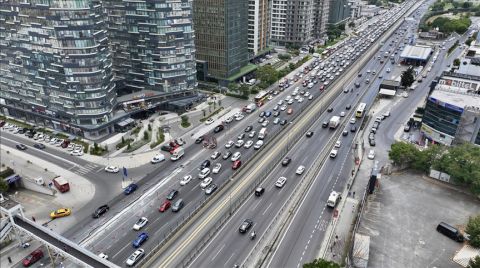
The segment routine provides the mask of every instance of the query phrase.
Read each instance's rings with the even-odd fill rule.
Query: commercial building
[[[346,20],[350,18],[350,5],[351,5],[350,1],[346,0],[330,0],[329,9],[329,16],[328,23],[333,24],[337,24],[345,22]]]
[[[271,31],[271,41],[273,45],[280,46],[292,46],[299,47],[310,42],[323,37],[326,31],[326,23],[328,20],[328,16],[329,0],[296,0],[292,1],[282,0],[272,0]]]
[[[248,0],[248,41],[249,59],[254,57],[268,52],[269,45],[270,41],[270,12],[271,0]]]
[[[38,126],[45,126],[82,136],[95,138],[113,132],[113,126],[109,124],[113,117],[113,111],[117,102],[112,70],[112,56],[109,50],[105,21],[106,16],[102,1],[96,0],[81,0],[77,1],[47,1],[35,3],[17,1],[0,1],[0,113],[12,116],[31,122]]]
[[[192,0],[167,0],[159,2],[151,0],[141,1],[125,1],[103,0],[107,12],[108,18],[107,24],[111,50],[113,57],[113,68],[118,95],[133,94],[137,95],[147,92],[151,93],[151,97],[194,90],[196,83],[196,76],[194,38],[192,15]]]
[[[360,15],[363,17],[371,18],[382,13],[382,8],[378,6],[374,5],[361,5],[360,11]]]
[[[441,144],[448,145],[456,144],[464,142],[469,142],[480,145],[480,76],[467,75],[458,73],[444,72],[438,83],[432,93],[427,99],[421,130],[422,134],[427,138]]]
[[[428,46],[418,45],[406,45],[402,52],[400,56],[402,63],[410,65],[423,65],[427,63],[430,57],[433,52],[432,48]]]
[[[193,3],[193,15],[195,35],[195,41],[197,64],[197,79],[204,81],[218,82],[220,85],[227,86],[229,82],[238,78],[250,71],[248,64],[248,0],[195,0]]]

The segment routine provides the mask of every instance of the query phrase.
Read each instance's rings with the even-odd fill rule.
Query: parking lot
[[[371,236],[370,244],[369,267],[461,267],[451,260],[462,245],[437,232],[436,227],[439,222],[443,221],[463,230],[469,216],[480,211],[480,202],[448,185],[439,182],[432,179],[409,173],[404,173],[381,177],[378,190],[368,199],[358,233]]]

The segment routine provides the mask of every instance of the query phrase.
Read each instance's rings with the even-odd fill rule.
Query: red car
[[[22,263],[24,267],[28,267],[32,265],[42,258],[44,255],[42,250],[38,249],[31,253],[25,258],[23,259]]]
[[[167,200],[165,200],[163,204],[160,206],[159,210],[160,212],[164,212],[170,208],[171,204],[171,202]]]
[[[241,160],[237,160],[235,161],[234,161],[232,165],[232,169],[234,170],[238,169],[241,165],[242,164]]]

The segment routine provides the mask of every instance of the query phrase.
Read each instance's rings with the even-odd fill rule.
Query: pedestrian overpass
[[[65,258],[82,267],[105,268],[117,268],[118,266],[98,256],[75,243],[67,239],[47,228],[25,217],[22,206],[18,203],[12,200],[5,198],[0,194],[0,210],[1,214],[0,229],[0,240],[2,241],[8,238],[18,237],[19,245],[23,244],[25,236],[31,237],[36,240],[41,242],[47,248],[48,254],[54,263],[61,258]]]

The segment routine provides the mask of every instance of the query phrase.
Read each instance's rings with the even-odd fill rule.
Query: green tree
[[[265,84],[270,85],[274,83],[278,80],[278,74],[276,70],[270,65],[266,65],[259,67],[256,71],[256,77],[263,83],[267,83]]]
[[[455,60],[454,58],[453,65],[456,66],[460,66],[461,62],[460,59],[456,58]]]
[[[303,268],[340,268],[340,265],[334,262],[325,260],[323,259],[316,259],[312,262],[303,264]]]
[[[152,131],[152,129],[151,124],[148,124],[148,131]]]
[[[467,268],[480,268],[480,256],[476,256],[476,257],[470,260],[468,265]]]
[[[125,140],[123,136],[122,135],[121,142],[123,145],[125,142]]]
[[[348,23],[348,25],[350,28],[354,28],[355,27],[355,23],[352,21]]]
[[[148,140],[149,139],[149,135],[147,131],[144,131],[143,134],[143,138],[144,140]]]
[[[295,64],[293,63],[289,63],[288,67],[290,70],[291,71],[295,70],[296,68]]]
[[[409,167],[410,165],[414,160],[416,158],[417,150],[413,144],[402,142],[396,142],[391,145],[391,148],[388,154],[390,159],[391,160],[392,160],[395,165],[399,165],[401,166],[406,165]]]
[[[475,247],[480,247],[480,214],[474,217],[470,217],[466,227],[465,232],[469,234],[470,236],[470,244]]]
[[[415,80],[413,70],[412,68],[409,68],[401,74],[401,85],[406,88],[412,85]]]
[[[231,82],[230,84],[229,82],[228,89],[231,91],[237,91],[239,86],[238,85],[237,83]]]
[[[291,59],[291,55],[287,53],[281,53],[283,54],[279,54],[278,57],[280,60],[287,61]]]
[[[187,115],[182,115],[181,118],[181,126],[185,128],[189,127],[190,126],[189,119]]]
[[[0,193],[4,193],[8,191],[9,187],[8,183],[3,179],[0,179]]]
[[[239,88],[238,92],[239,91],[242,95],[249,95],[250,93],[250,87],[248,85],[244,84],[242,84]]]
[[[413,169],[424,172],[428,172],[433,164],[439,158],[443,151],[444,151],[442,146],[438,145],[434,145],[430,146],[426,149],[421,151],[414,147],[416,152],[415,153],[415,158],[413,162],[412,160],[411,167]]]

